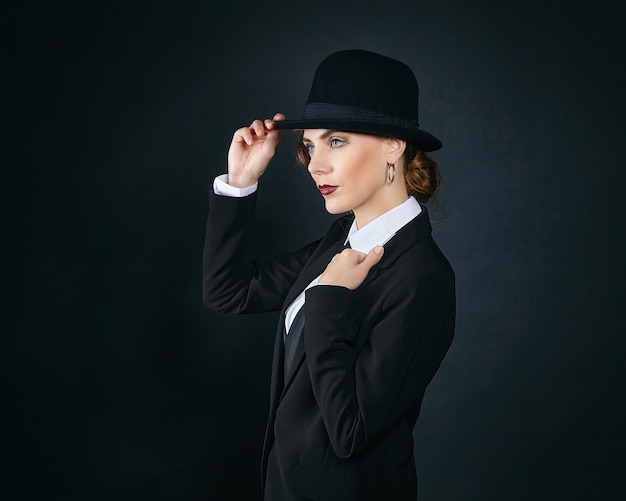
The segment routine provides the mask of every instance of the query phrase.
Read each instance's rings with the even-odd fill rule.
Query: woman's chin
[[[327,200],[325,202],[325,207],[327,212],[334,215],[341,214],[346,212],[350,210],[336,203],[333,203],[333,201]]]

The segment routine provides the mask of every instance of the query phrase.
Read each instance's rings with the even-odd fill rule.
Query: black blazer
[[[385,255],[356,291],[334,286],[313,287],[306,292],[305,313],[306,322],[289,375],[283,376],[284,311],[309,283],[323,271],[334,254],[341,251],[353,217],[345,216],[333,223],[323,238],[296,251],[284,253],[272,259],[253,260],[249,254],[256,194],[240,199],[211,195],[204,253],[203,302],[208,308],[227,313],[250,313],[281,310],[281,317],[275,343],[270,393],[270,409],[262,460],[264,498],[268,501],[313,500],[329,501],[376,500],[415,500],[418,492],[414,458],[413,432],[425,390],[437,370],[452,341],[455,322],[455,282],[453,270],[432,238],[427,209],[403,228],[385,245]]]

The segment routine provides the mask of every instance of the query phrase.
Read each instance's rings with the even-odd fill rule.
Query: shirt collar
[[[350,243],[351,248],[364,253],[368,253],[371,249],[377,245],[383,245],[389,241],[395,234],[400,229],[422,212],[420,205],[414,197],[410,196],[406,201],[378,217],[362,228],[357,230],[355,219],[348,233],[346,241]]]

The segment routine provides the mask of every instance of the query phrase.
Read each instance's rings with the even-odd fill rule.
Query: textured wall
[[[260,482],[259,457],[265,425],[275,314],[232,318],[205,310],[201,303],[201,259],[208,192],[213,177],[223,172],[230,136],[237,127],[280,111],[293,118],[301,112],[315,67],[326,54],[344,48],[368,48],[406,61],[415,71],[421,86],[421,124],[444,141],[444,148],[433,155],[443,169],[446,190],[434,235],[458,273],[458,326],[455,342],[428,392],[415,433],[421,500],[617,499],[625,495],[624,464],[624,292],[623,155],[618,150],[624,143],[623,3],[600,0],[592,4],[442,0],[438,2],[320,2],[309,3],[127,2],[100,6],[82,2],[3,9],[9,38],[4,117],[8,118],[2,191],[6,202],[7,332],[6,448],[10,469],[2,488],[47,499],[257,500]],[[260,187],[258,253],[298,246],[321,235],[331,219],[306,174],[294,164],[293,141],[286,137]]]

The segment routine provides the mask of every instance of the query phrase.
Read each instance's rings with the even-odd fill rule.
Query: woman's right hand
[[[272,119],[260,120],[254,120],[250,126],[241,128],[235,131],[228,154],[228,185],[243,188],[255,184],[264,172],[275,153],[275,149],[280,136],[281,130],[275,127],[275,122],[285,119],[281,113],[276,113]]]

